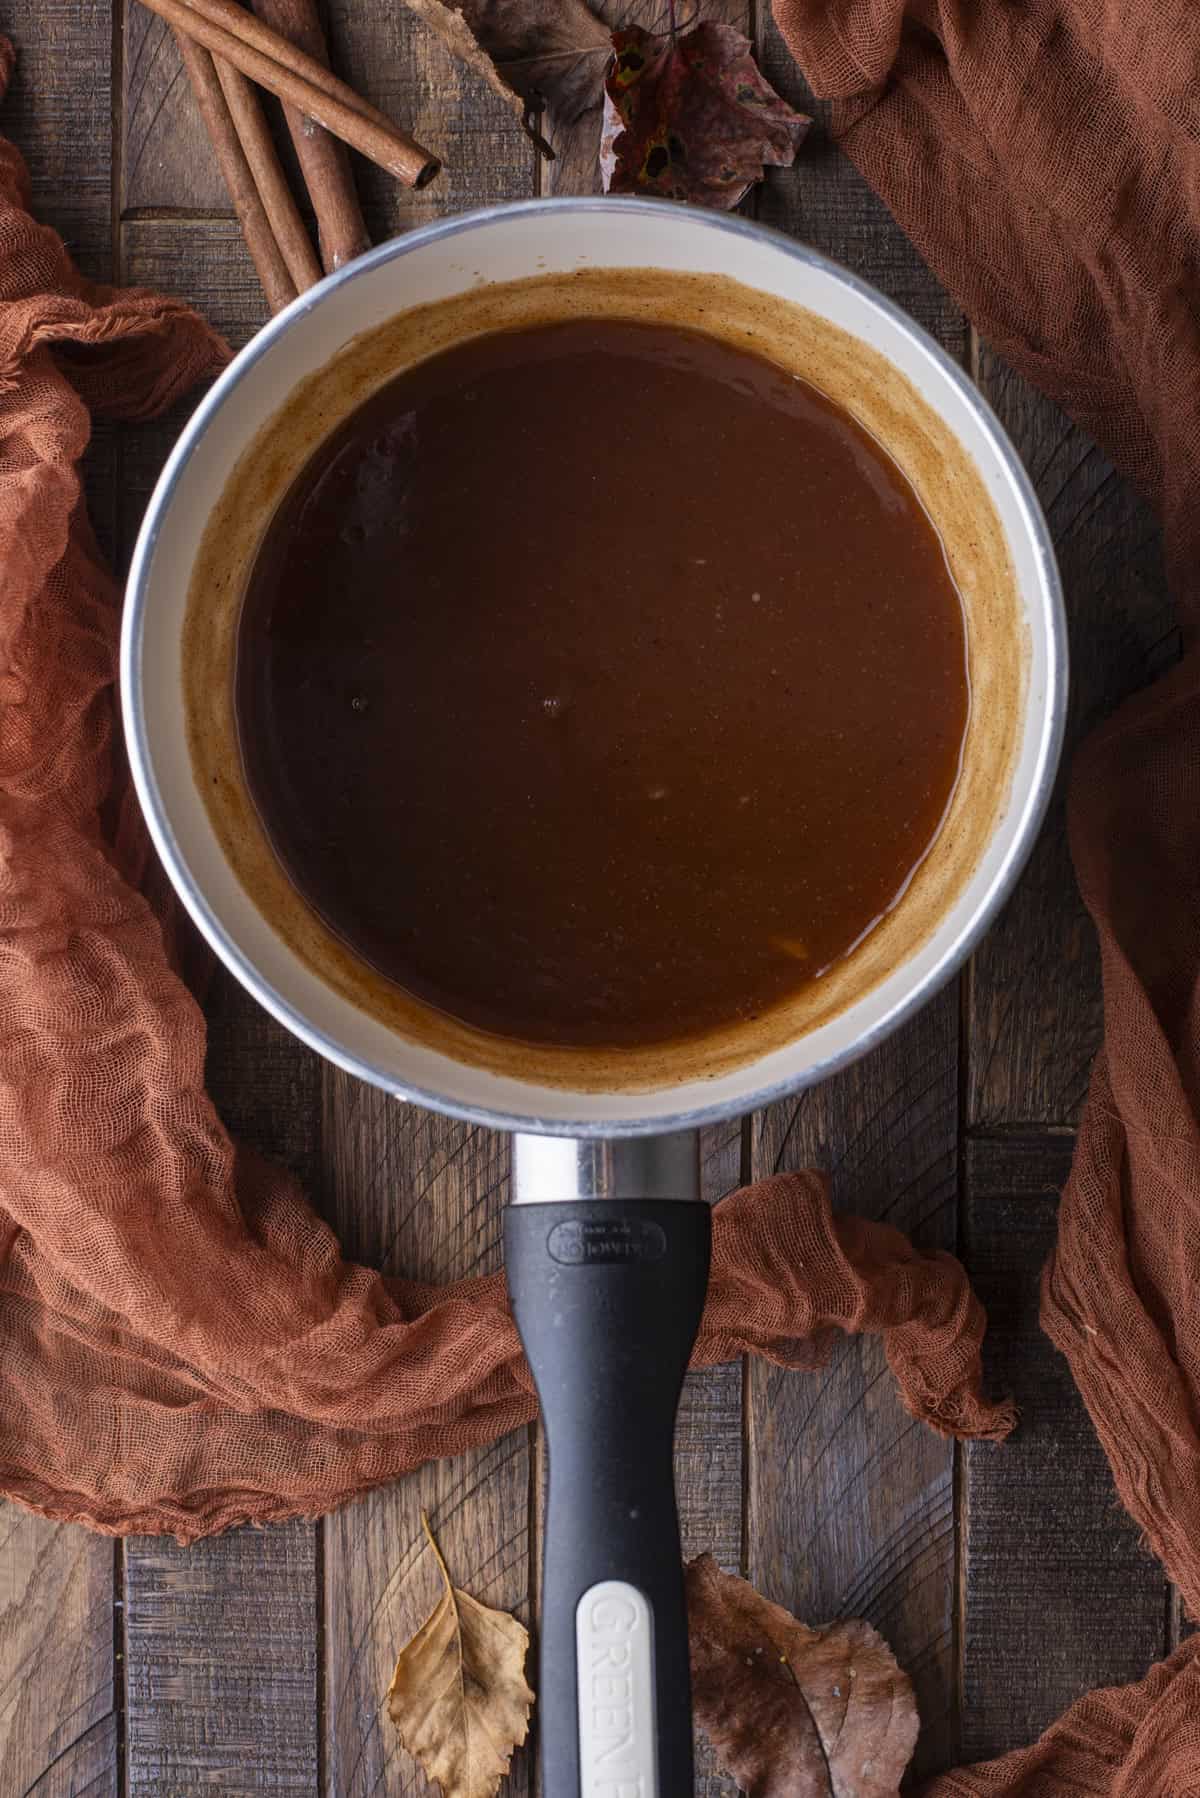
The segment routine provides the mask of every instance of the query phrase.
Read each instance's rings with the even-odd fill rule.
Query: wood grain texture
[[[744,1363],[739,1361],[686,1375],[675,1432],[675,1474],[684,1560],[708,1551],[728,1572],[743,1573],[744,1494]],[[701,1134],[701,1179],[703,1196],[712,1204],[743,1183],[743,1164],[749,1161],[749,1128],[741,1119],[708,1128]],[[696,1737],[695,1798],[737,1798],[737,1782],[720,1771],[708,1739]]]
[[[791,170],[770,170],[758,194],[757,214],[761,221],[798,237],[862,275],[911,314],[958,359],[966,362],[969,332],[963,315],[931,274],[914,246],[892,219],[888,209],[829,138],[826,128],[828,108],[814,99],[773,22],[768,6],[759,7],[760,60],[764,73],[783,98],[815,120]]]
[[[318,1529],[299,1523],[234,1532],[184,1548],[169,1540],[135,1536],[124,1545],[125,1595],[127,1789],[130,1798],[184,1798],[216,1790],[226,1798],[271,1790],[312,1796],[317,1790],[320,1735]],[[274,1022],[229,976],[217,975],[206,1006],[209,1023],[208,1085],[222,1118],[241,1140],[293,1169],[312,1192],[317,1182],[320,1117],[320,1068],[315,1056]]]
[[[146,284],[195,306],[235,349],[242,347],[269,318],[247,248],[232,217],[224,219],[162,217],[126,219],[120,229],[122,279],[129,285]],[[182,424],[202,395],[197,387],[172,415],[147,425],[127,428],[129,446],[143,446],[148,467],[174,443]]]
[[[915,1682],[923,1726],[915,1764],[920,1772],[946,1765],[952,1756],[956,1729],[954,1613],[955,1556],[953,1447],[911,1420],[900,1403],[878,1342],[850,1340],[838,1345],[827,1369],[813,1376],[786,1374],[752,1361],[748,1380],[749,1577],[761,1590],[809,1622],[860,1614],[880,1628]],[[811,1165],[831,1173],[836,1204],[895,1224],[928,1248],[954,1245],[957,1138],[957,993],[943,992],[913,1023],[846,1074],[755,1119],[753,1175]],[[777,91],[816,120],[792,171],[770,171],[758,195],[757,216],[848,264],[904,307],[961,360],[968,350],[965,321],[880,202],[827,137],[822,116],[766,11],[762,8],[760,60]]]
[[[118,1726],[114,1680],[114,1546],[112,1541],[30,1515],[14,1505],[0,1505],[0,1792],[18,1798],[36,1792],[40,1798],[115,1798],[118,1791]]]
[[[125,135],[121,201],[122,210],[157,209],[218,215],[230,212],[230,199],[184,70],[179,46],[168,24],[133,0],[113,0],[122,10],[124,46],[122,108]]]
[[[402,1748],[381,1707],[399,1649],[430,1613],[440,1594],[439,1575],[421,1529],[421,1510],[427,1511],[454,1580],[485,1603],[516,1613],[529,1623],[532,1556],[530,1524],[531,1432],[523,1429],[484,1449],[427,1465],[407,1478],[344,1508],[328,1520],[325,1537],[327,1790],[341,1798],[426,1794],[434,1789]],[[502,1209],[507,1198],[510,1153],[507,1138],[409,1107],[330,1069],[326,1089],[326,1140],[334,1218],[346,1253],[386,1270],[433,1281],[489,1271],[499,1264]],[[530,1790],[530,1754],[520,1749],[502,1791],[517,1798]]]
[[[55,1798],[115,1798],[119,1788],[119,1681],[114,1656],[117,1553],[111,1541],[33,1516],[13,1505],[0,1505],[0,1793]],[[112,276],[110,156],[111,17],[104,0],[82,0],[77,6],[29,6],[3,20],[17,47],[17,66],[0,114],[0,129],[17,144],[29,167],[35,216],[59,231],[84,273],[105,280]],[[102,540],[112,543],[115,481],[114,433],[98,431],[84,470],[90,506]]]
[[[120,228],[121,278],[130,285],[144,285],[183,299],[196,306],[234,348],[241,347],[266,320],[268,314],[254,266],[234,220],[165,218],[126,220]],[[120,484],[117,532],[118,561],[127,561],[148,499],[164,461],[204,390],[198,387],[157,421],[120,431]]]
[[[1022,1414],[1018,1432],[1003,1446],[968,1445],[965,1455],[965,1491],[970,1552],[965,1564],[962,1753],[968,1760],[989,1757],[1031,1740],[1074,1699],[1093,1686],[1137,1680],[1168,1647],[1168,1584],[1116,1497],[1110,1470],[1064,1360],[1038,1328],[1038,1277],[1053,1240],[1058,1192],[1070,1169],[1071,1137],[1062,1136],[974,1141],[967,1143],[963,1254],[990,1319],[985,1355],[990,1390],[1012,1392]]]
[[[676,1480],[685,1560],[707,1551],[729,1572],[741,1570],[743,1458],[742,1405],[743,1366],[739,1362],[687,1374],[676,1429]],[[707,1128],[701,1135],[701,1196],[713,1204],[743,1184],[743,1159],[748,1160],[748,1132],[740,1119]]]
[[[220,168],[224,184],[257,269],[268,306],[276,313],[297,297],[298,285],[288,265],[233,114],[232,100],[238,103],[246,120],[253,120],[259,160],[276,178],[276,197],[287,191],[254,92],[241,75],[177,29],[174,37],[194,101],[203,119],[212,155]],[[285,203],[284,214],[292,220],[294,207]]]
[[[372,165],[355,158],[355,177],[367,225],[376,243],[445,214],[533,194],[535,151],[511,113],[476,74],[466,68],[401,3],[364,7],[355,0],[331,0],[326,13],[333,69],[443,161],[442,173],[419,193],[405,188]]]
[[[130,1798],[188,1798],[218,1791],[225,1798],[276,1791],[312,1798],[318,1782],[317,1591],[313,1528],[303,1523],[234,1532],[183,1549],[163,1538],[131,1537],[126,1546],[126,1790]]]
[[[1064,584],[1070,628],[1071,692],[1067,741],[1053,805],[1018,890],[974,957],[969,980],[968,1117],[972,1125],[1076,1122],[1102,1029],[1098,952],[1092,927],[1077,892],[1067,843],[1065,793],[1074,749],[1095,723],[1169,664],[1179,647],[1161,564],[1160,535],[1153,516],[1090,441],[1055,407],[984,346],[978,357],[979,382],[1028,467],[1051,526]]]
[[[112,28],[109,7],[101,2],[53,7],[40,1],[0,20],[0,28],[11,35],[17,51],[16,67],[0,112],[0,129],[17,145],[29,168],[34,216],[60,233],[81,271],[95,280],[113,279],[110,83]],[[97,422],[83,467],[90,512],[102,548],[111,555],[115,543],[116,430],[104,421]]]
[[[136,0],[113,0],[121,23],[121,61],[119,87],[122,122],[122,156],[117,170],[121,216],[155,214],[213,219],[232,214],[232,202],[182,61],[180,45],[169,25]],[[295,198],[308,216],[307,197],[279,103],[258,89],[264,116]]]
[[[915,1765],[921,1772],[949,1764],[955,1740],[954,1549],[954,1446],[912,1419],[901,1403],[878,1339],[848,1338],[838,1343],[825,1370],[803,1376],[751,1361],[748,1384],[748,1496],[749,1578],[758,1589],[809,1623],[864,1616],[881,1631],[914,1681],[923,1726]],[[837,1206],[889,1222],[927,1249],[953,1247],[955,1236],[957,1116],[957,1008],[951,987],[879,1050],[824,1085],[763,1112],[755,1121],[752,1166],[756,1178],[810,1165],[828,1171]]]
[[[185,1549],[170,1541],[132,1537],[124,1548],[126,1601],[127,1789],[130,1798],[188,1798],[203,1793],[292,1792],[310,1798],[317,1790],[320,1744],[318,1655],[320,1638],[319,1530],[299,1523],[235,1532]],[[316,1195],[320,1172],[321,1074],[317,1057],[273,1021],[228,974],[217,970],[207,996],[209,1088],[224,1122],[242,1141],[288,1165]],[[233,221],[129,220],[122,227],[121,260],[124,279],[177,293],[195,303],[236,345],[247,340],[266,315],[250,256]],[[153,425],[122,432],[121,547],[127,556],[150,488],[198,393]]]
[[[112,125],[110,85],[112,35],[111,14],[106,0],[78,0],[78,4],[54,5],[41,1],[5,11],[2,27],[13,39],[18,54],[15,72],[0,115],[0,127],[20,148],[30,167],[35,214],[62,234],[83,271],[95,279],[111,279],[111,159]]]

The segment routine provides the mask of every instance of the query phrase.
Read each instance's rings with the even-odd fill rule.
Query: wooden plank
[[[744,1419],[743,1414],[744,1362],[740,1361],[687,1374],[678,1414],[675,1439],[675,1474],[684,1560],[708,1551],[728,1572],[743,1572]],[[748,1122],[737,1120],[705,1130],[701,1137],[702,1195],[713,1204],[743,1183],[743,1163],[749,1160]],[[696,1739],[695,1798],[737,1798],[737,1782],[720,1772],[708,1738]]]
[[[676,1429],[676,1479],[684,1558],[709,1551],[726,1570],[740,1572],[742,1557],[742,1498],[743,1470],[742,1401],[743,1365],[738,1362],[687,1374]],[[702,1195],[712,1204],[742,1185],[745,1130],[741,1121],[737,1120],[707,1129],[701,1135]]]
[[[118,1553],[111,1540],[32,1516],[14,1505],[0,1506],[0,1791],[16,1795],[36,1791],[40,1798],[114,1798],[119,1788],[119,1681],[115,1678],[114,1631]],[[86,274],[103,280],[112,276],[109,160],[96,146],[108,144],[111,18],[104,0],[69,6],[40,5],[8,23],[19,57],[0,122],[30,166],[34,215],[62,235]],[[94,518],[110,538],[114,469],[110,440],[102,434],[85,469]]]
[[[338,74],[444,158],[444,170],[431,187],[416,194],[362,158],[354,158],[355,174],[369,228],[377,242],[442,214],[513,197],[513,172],[520,169],[519,192],[532,192],[534,151],[506,108],[476,75],[461,65],[419,21],[401,7],[362,8],[344,0],[336,0],[326,9],[332,62]],[[226,216],[231,208],[169,28],[133,0],[124,0],[126,133],[122,201],[125,212]],[[275,100],[264,95],[263,106],[298,198],[307,204]]]
[[[55,1798],[116,1798],[118,1787],[118,1724],[114,1678],[114,1544],[71,1525],[55,1525],[10,1504],[0,1506],[0,1793]]]
[[[196,219],[165,217],[123,221],[120,233],[122,280],[129,285],[147,285],[194,305],[235,349],[244,345],[269,317],[252,263],[234,219]],[[128,429],[128,449],[146,445],[146,462],[162,457],[178,435],[179,426],[199,397],[199,389],[184,401],[177,416]],[[139,489],[130,503],[131,511],[144,497]]]
[[[163,218],[126,221],[121,228],[121,276],[127,284],[148,286],[194,304],[235,348],[242,346],[268,316],[253,266],[235,221]],[[165,458],[204,391],[199,386],[161,418],[149,424],[124,428],[120,434],[120,500],[117,526],[118,560],[127,561],[147,502]]]
[[[169,1540],[133,1536],[125,1546],[127,1725],[127,1791],[131,1798],[175,1798],[215,1789],[226,1795],[278,1790],[311,1798],[318,1786],[320,1684],[317,1665],[320,1622],[319,1531],[299,1521],[286,1525],[240,1530],[184,1548]],[[220,975],[209,997],[209,1088],[224,1120],[242,1140],[292,1167],[314,1189],[320,1118],[320,1070],[316,1057],[285,1032],[228,976]]]
[[[1054,805],[1017,892],[974,958],[969,982],[968,1117],[972,1125],[1076,1122],[1102,1029],[1099,963],[1094,934],[1077,892],[1067,844],[1064,794],[1074,749],[1096,721],[1164,668],[1178,652],[1178,636],[1161,566],[1160,534],[1152,515],[1084,434],[985,346],[978,355],[979,382],[1025,461],[1048,516],[1062,572],[1070,623],[1071,699],[1067,740]]]
[[[213,1790],[228,1798],[271,1791],[312,1798],[318,1787],[318,1706],[315,1535],[311,1526],[298,1524],[237,1531],[184,1548],[163,1538],[130,1537],[126,1550],[127,1791],[131,1798],[185,1798]]]
[[[1009,1200],[1026,1199],[1039,1201],[1054,1200],[1068,1177],[1076,1133],[1068,1128],[1038,1128],[968,1135],[964,1143],[964,1172],[967,1191],[978,1195],[977,1204],[991,1195],[1000,1195]]]
[[[962,1754],[968,1760],[990,1757],[1032,1740],[1075,1699],[1091,1687],[1135,1680],[1167,1649],[1168,1591],[1166,1579],[1116,1498],[1111,1473],[1064,1359],[1055,1352],[1038,1327],[1039,1274],[1054,1237],[1058,1191],[1070,1170],[1071,1137],[1064,1135],[972,1141],[967,1144],[964,1254],[989,1317],[986,1357],[990,1388],[1013,1393],[1022,1415],[1018,1432],[1004,1446],[967,1445],[965,1487],[970,1551],[965,1570]]]
[[[508,109],[477,76],[451,55],[436,36],[403,6],[385,5],[365,9],[354,0],[329,0],[328,15],[331,52],[337,72],[444,160],[443,172],[426,188],[414,193],[371,164],[355,159],[356,178],[368,227],[377,242],[444,215],[533,193],[535,151]]]
[[[310,1795],[316,1791],[319,1744],[318,1635],[319,1631],[318,1532],[312,1525],[298,1522],[261,1530],[241,1530],[185,1548],[166,1540],[134,1536],[125,1546],[127,1721],[127,1792],[160,1798],[213,1789],[232,1795],[267,1790]],[[287,1035],[228,976],[219,976],[210,995],[209,1085],[224,1120],[242,1138],[312,1179],[320,1110],[317,1058]]]
[[[861,1615],[881,1630],[915,1683],[923,1727],[915,1765],[921,1773],[950,1763],[955,1737],[955,1550],[953,1445],[915,1421],[902,1406],[878,1338],[848,1338],[837,1345],[826,1369],[805,1377],[751,1361],[748,1381],[749,1577],[757,1588],[810,1623]],[[753,1169],[756,1177],[811,1165],[830,1172],[837,1205],[894,1224],[926,1249],[952,1247],[955,1241],[957,996],[951,987],[878,1051],[822,1087],[771,1108],[754,1120]]]
[[[79,4],[27,6],[9,14],[5,27],[17,46],[17,65],[0,120],[0,129],[17,144],[30,167],[35,214],[63,235],[84,272],[96,279],[111,279],[111,183],[108,151],[112,133],[110,105],[111,13],[107,0],[79,0]]]
[[[214,218],[232,214],[232,207],[171,27],[134,0],[117,0],[122,19],[120,84],[124,124],[122,160],[119,169],[121,216],[163,215]],[[273,96],[258,88],[260,102],[288,178],[306,216],[312,218],[280,106]]]
[[[425,1466],[409,1477],[344,1508],[327,1522],[325,1556],[327,1652],[327,1790],[338,1798],[368,1798],[372,1793],[424,1794],[432,1788],[400,1747],[381,1707],[398,1651],[432,1609],[440,1592],[438,1572],[424,1542],[420,1511],[427,1511],[455,1580],[485,1602],[515,1612],[529,1622],[530,1573],[530,1432],[524,1428],[483,1449]],[[338,1231],[348,1253],[383,1269],[433,1281],[488,1271],[499,1265],[501,1220],[510,1176],[507,1138],[405,1106],[330,1069],[326,1092],[329,1181]],[[529,1792],[529,1756],[519,1750],[504,1792]]]
[[[125,125],[121,202],[122,212],[149,209],[216,214],[230,213],[230,203],[181,59],[171,26],[134,0],[117,0],[123,11],[123,114]]]
[[[949,1763],[956,1735],[954,1448],[913,1421],[901,1406],[878,1342],[849,1340],[838,1346],[826,1371],[806,1378],[751,1363],[748,1383],[749,1577],[762,1591],[810,1621],[861,1614],[880,1628],[915,1681],[924,1726],[915,1764],[921,1772]],[[813,1165],[831,1172],[837,1205],[894,1223],[928,1248],[954,1245],[957,1138],[957,991],[952,987],[870,1057],[828,1084],[755,1119],[753,1174]],[[957,358],[966,358],[965,322],[882,205],[827,137],[824,108],[816,105],[769,17],[761,16],[760,61],[777,91],[816,120],[793,171],[773,171],[759,192],[758,217],[848,264],[908,310]]]
[[[829,106],[815,101],[766,8],[759,8],[761,68],[776,89],[792,105],[813,117],[814,123],[791,170],[771,170],[759,191],[757,214],[761,221],[798,237],[862,275],[911,314],[959,360],[967,360],[968,332],[964,317],[931,274],[911,242],[897,226],[886,207],[830,139],[826,128]]]
[[[132,1537],[125,1549],[128,1791],[132,1798],[216,1790],[230,1794],[266,1790],[313,1794],[317,1789],[319,1745],[319,1535],[314,1526],[300,1522],[259,1531],[238,1531],[185,1549],[170,1541]],[[271,1019],[230,976],[218,970],[207,998],[209,1087],[225,1123],[244,1141],[289,1166],[315,1191],[320,1167],[321,1076],[319,1060]],[[195,303],[235,344],[245,341],[264,319],[263,300],[237,228],[231,221],[131,220],[122,227],[123,278],[180,294]],[[162,421],[122,433],[121,542],[126,555],[158,470],[198,394],[193,394]]]
[[[0,129],[18,146],[30,169],[34,217],[59,231],[83,273],[96,280],[113,279],[111,178],[107,147],[111,137],[109,87],[112,29],[109,6],[101,1],[63,7],[46,4],[28,7],[24,21],[5,21],[17,48],[17,65],[0,116]],[[114,542],[115,432],[99,420],[83,467],[90,511],[102,549],[111,555]]]
[[[1167,1649],[1172,1650],[1180,1645],[1184,1638],[1195,1633],[1198,1626],[1188,1617],[1182,1596],[1177,1589],[1172,1588],[1169,1606],[1167,1629]]]

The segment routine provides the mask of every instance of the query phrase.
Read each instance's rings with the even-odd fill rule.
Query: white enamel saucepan
[[[1012,448],[966,375],[914,323],[859,280],[799,244],[737,218],[632,200],[586,199],[504,206],[432,225],[363,257],[293,303],[240,354],[196,411],[156,488],[135,553],[123,631],[123,699],[131,765],[158,850],[194,920],[228,966],[276,1017],[330,1060],[401,1098],[516,1133],[514,1197],[505,1234],[513,1305],[541,1396],[550,1453],[540,1703],[544,1788],[551,1798],[683,1798],[693,1790],[686,1637],[671,1464],[674,1409],[705,1294],[709,1216],[698,1196],[696,1129],[814,1083],[877,1044],[955,972],[1007,895],[1034,839],[1054,778],[1065,706],[1065,635],[1059,586],[1045,523]],[[233,723],[232,678],[238,604],[267,520],[318,442],[377,386],[404,366],[476,332],[585,312],[674,321],[756,348],[828,392],[880,440],[906,472],[940,532],[965,610],[972,705],[959,779],[939,836],[897,903],[848,957],[782,1007],[699,1040],[604,1052],[504,1042],[437,1014],[375,976],[302,904],[273,857],[244,786]]]

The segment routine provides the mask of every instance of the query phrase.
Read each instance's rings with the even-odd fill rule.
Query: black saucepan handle
[[[549,1458],[541,1630],[538,1721],[543,1792],[554,1798],[693,1798],[692,1733],[686,1616],[673,1473],[674,1421],[683,1378],[704,1305],[712,1227],[708,1206],[696,1199],[586,1198],[511,1205],[506,1218],[507,1271],[513,1310],[541,1400]]]

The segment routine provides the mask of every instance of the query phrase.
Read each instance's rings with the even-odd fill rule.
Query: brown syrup
[[[847,952],[896,900],[937,832],[955,782],[969,705],[962,609],[936,534],[903,474],[873,439],[813,388],[748,352],[672,327],[596,319],[495,334],[459,346],[395,378],[322,445],[272,521],[252,574],[239,631],[236,708],[246,779],[274,848],[297,889],[352,949],[414,995],[478,1027],[527,1040],[584,1046],[639,1045],[701,1033],[781,1002]]]

